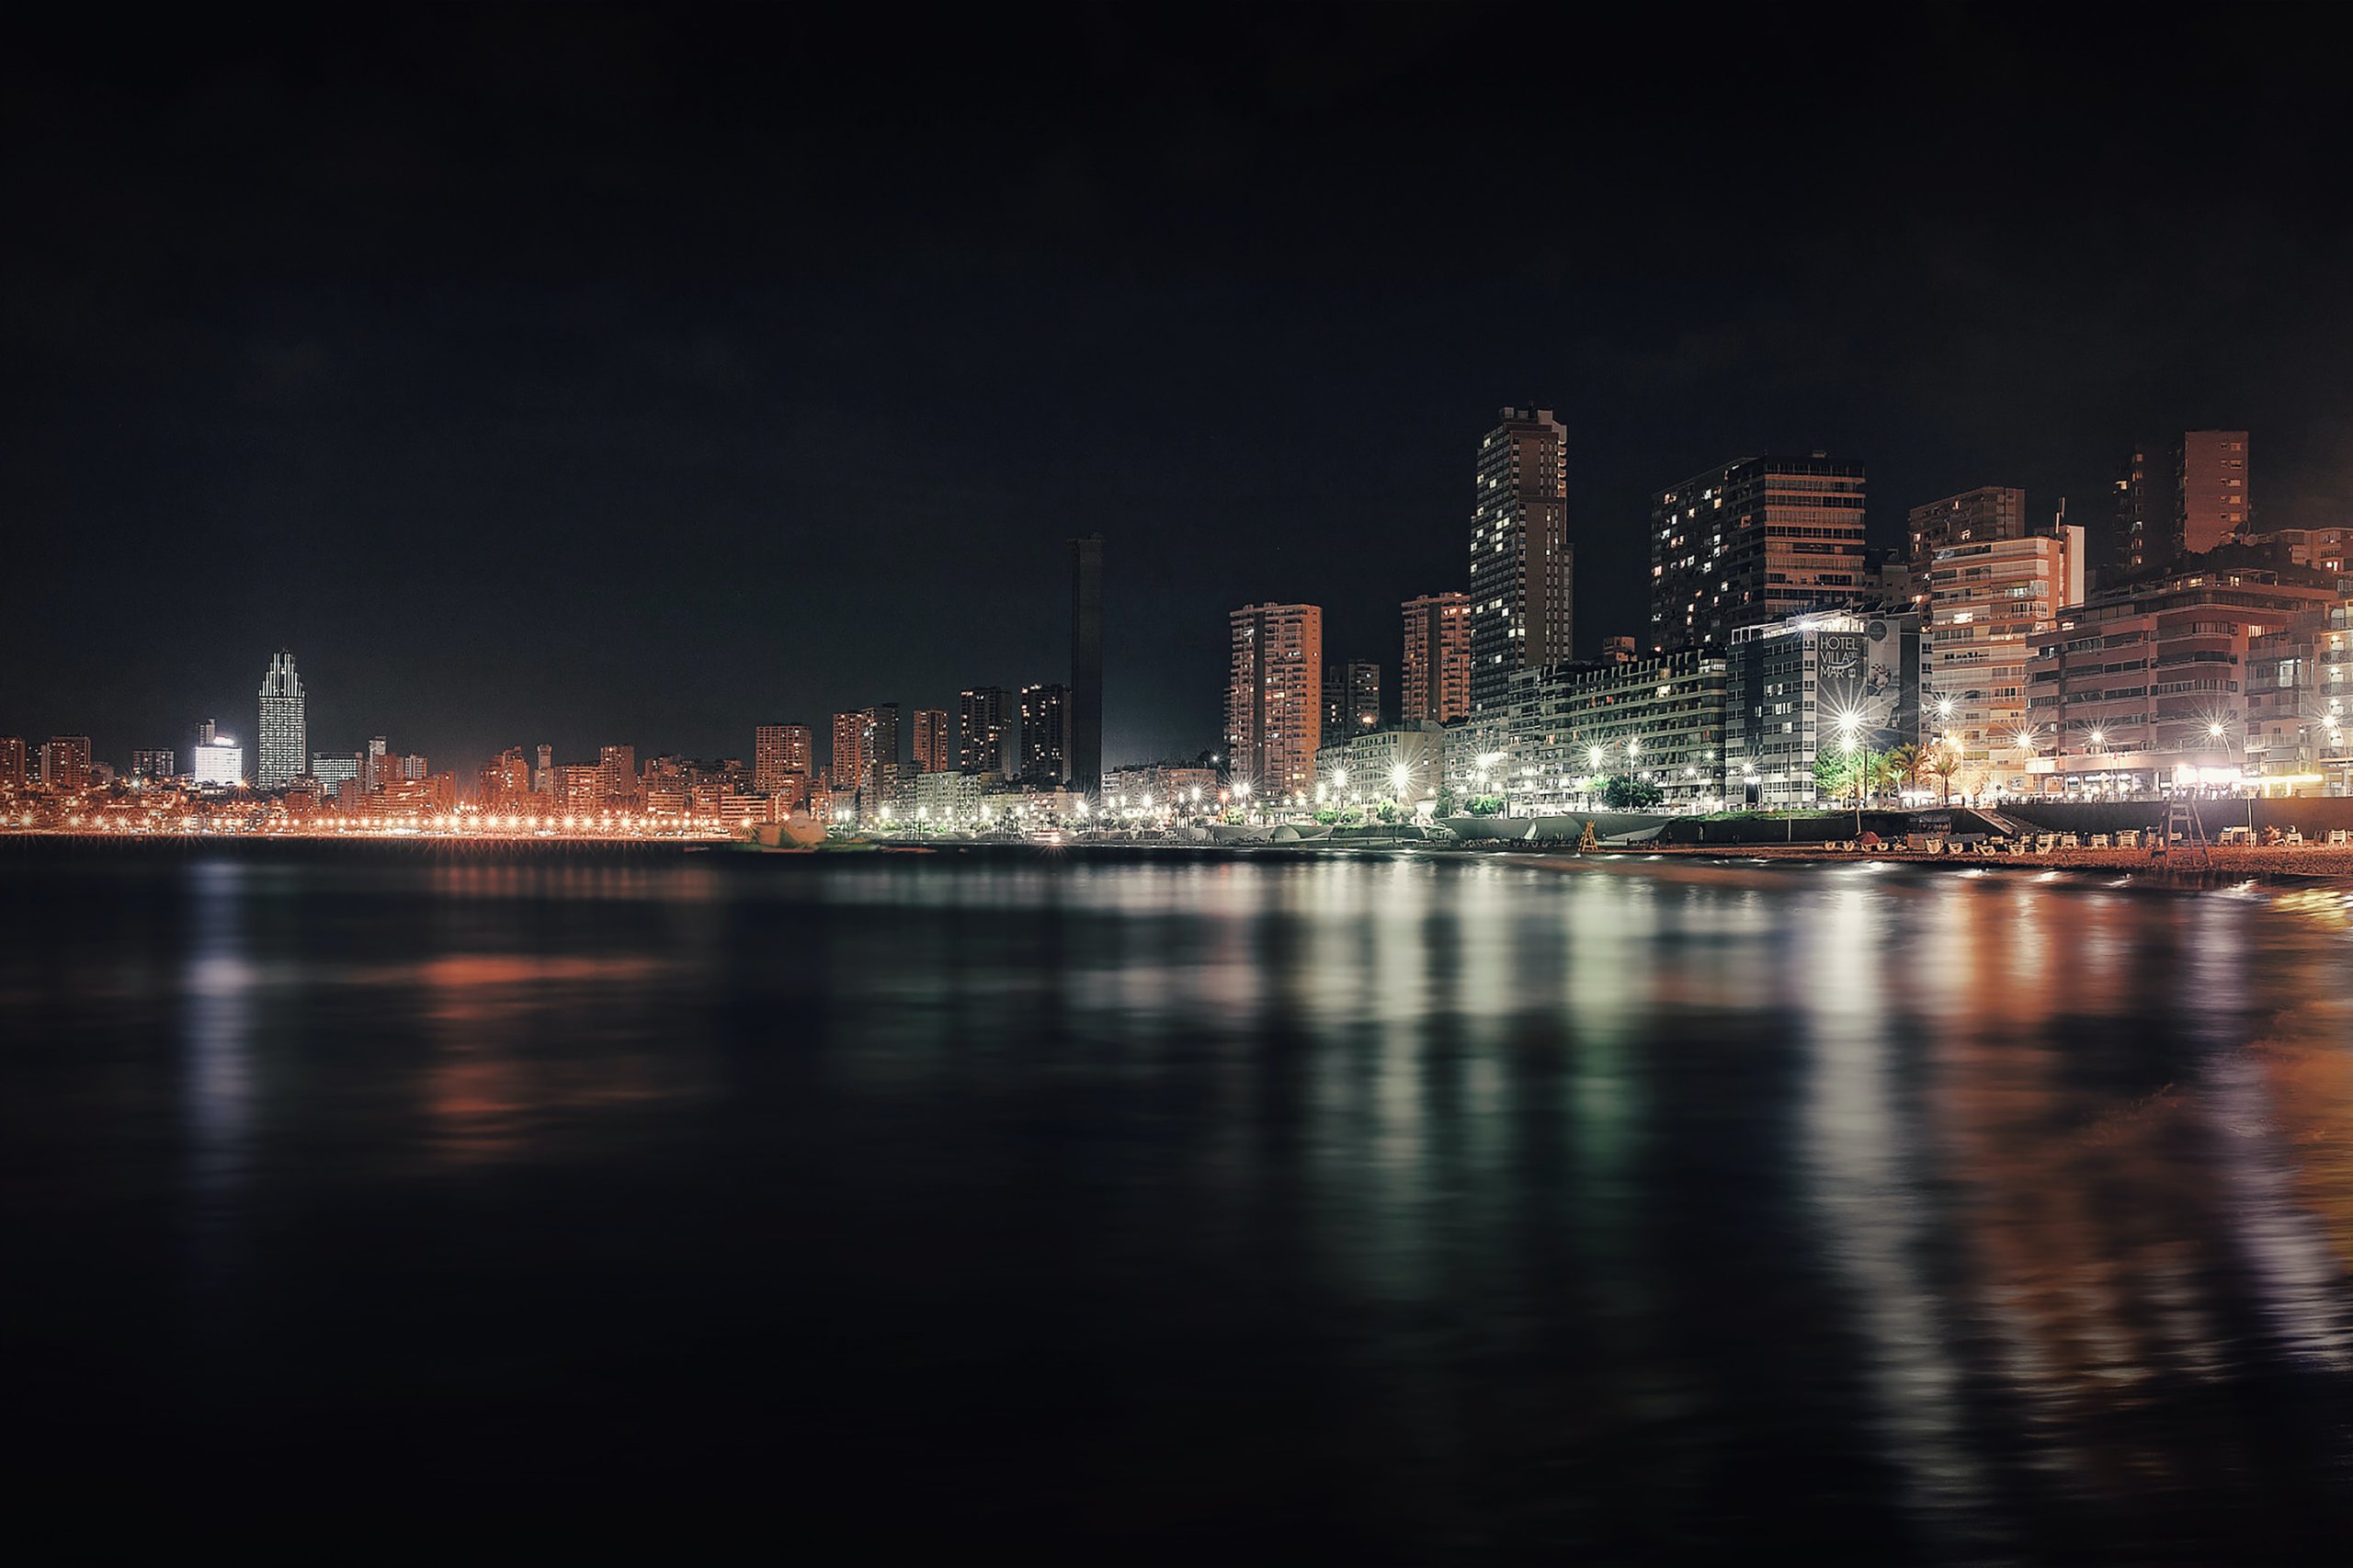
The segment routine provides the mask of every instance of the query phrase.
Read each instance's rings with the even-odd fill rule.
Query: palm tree
[[[1958,749],[1949,740],[1941,739],[1924,750],[1921,761],[1922,770],[1940,779],[1942,802],[1948,806],[1950,802],[1950,786],[1953,776],[1961,770],[1962,760]]]
[[[1885,765],[1892,781],[1915,788],[1926,767],[1926,756],[1921,747],[1915,744],[1904,744],[1886,753]]]

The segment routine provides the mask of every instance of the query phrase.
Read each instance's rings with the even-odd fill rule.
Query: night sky
[[[2247,426],[2263,526],[2353,521],[2353,280],[2342,69],[2301,8],[2200,12],[2195,27],[2064,9],[1655,14],[1601,24],[1587,8],[1169,11],[1107,5],[1067,12],[871,8],[820,28],[808,9],[649,13],[410,7],[386,15],[89,12],[88,30],[15,17],[0,69],[0,734],[86,732],[118,766],[134,745],[188,746],[206,714],[244,735],[269,652],[292,646],[310,687],[313,749],[348,750],[374,733],[463,771],[506,744],[748,755],[751,726],[883,700],[950,708],[961,686],[1065,678],[1064,538],[1107,535],[1107,761],[1194,751],[1217,734],[1227,609],[1256,598],[1320,602],[1330,657],[1376,656],[1394,681],[1401,598],[1462,584],[1474,444],[1506,402],[1554,407],[1569,429],[1579,649],[1642,627],[1647,494],[1718,460],[1814,447],[1870,464],[1872,537],[1892,542],[1907,505],[1982,483],[2014,483],[2097,525],[2111,466],[2135,433]]]

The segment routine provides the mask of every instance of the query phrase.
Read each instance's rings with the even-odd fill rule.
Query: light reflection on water
[[[18,1255],[53,1285],[12,1305],[12,1327],[60,1350],[19,1396],[70,1428],[82,1380],[130,1360],[134,1420],[233,1435],[301,1471],[305,1413],[359,1414],[373,1457],[396,1469],[427,1442],[462,1471],[476,1423],[552,1457],[517,1507],[619,1469],[660,1492],[734,1473],[711,1389],[783,1400],[833,1440],[798,1457],[791,1499],[817,1530],[867,1517],[873,1463],[932,1498],[931,1513],[881,1527],[910,1550],[1007,1530],[1051,1555],[1186,1558],[1234,1540],[1306,1543],[1368,1561],[1811,1551],[1927,1561],[2195,1558],[2251,1540],[2300,1549],[2347,1523],[2347,1259],[2353,1259],[2353,1098],[2343,895],[2201,896],[1903,869],[1426,861],[968,866],[947,860],[236,858],[28,859],[1,968],[8,1224]],[[590,1385],[613,1418],[592,1444],[574,1405]]]

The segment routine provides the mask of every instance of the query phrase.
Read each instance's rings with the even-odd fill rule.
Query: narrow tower
[[[291,652],[281,649],[272,659],[259,692],[256,783],[262,790],[281,789],[304,773],[308,755],[303,688]]]

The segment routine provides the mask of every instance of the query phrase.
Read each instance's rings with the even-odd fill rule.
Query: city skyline
[[[2329,94],[2257,14],[2223,46],[2263,63],[2210,83],[2211,40],[2165,25],[2130,37],[1989,11],[1962,31],[1932,16],[1900,18],[1842,62],[1839,93],[1756,130],[1726,106],[1692,106],[1610,161],[1567,160],[1562,197],[1516,220],[1509,248],[1474,262],[1462,241],[1517,203],[1512,136],[1491,123],[1476,10],[1369,15],[1346,38],[1285,17],[1255,24],[1263,78],[1183,28],[1098,14],[1008,23],[1016,41],[1086,92],[1017,109],[966,77],[955,24],[892,67],[923,84],[913,120],[880,119],[867,67],[754,72],[734,42],[654,16],[574,37],[553,76],[516,70],[518,44],[490,8],[445,18],[469,47],[423,50],[415,24],[163,27],[119,42],[45,21],[0,66],[14,85],[0,176],[20,222],[0,347],[26,370],[0,437],[0,506],[24,540],[18,569],[53,590],[0,624],[0,704],[8,729],[187,751],[192,716],[249,712],[256,649],[299,652],[318,745],[389,732],[429,756],[483,756],[537,736],[576,756],[620,734],[688,755],[737,752],[749,724],[1066,678],[1070,640],[1055,591],[1065,540],[1100,532],[1113,543],[1105,598],[1105,764],[1191,753],[1217,730],[1216,629],[1237,604],[1316,601],[1335,650],[1394,664],[1396,604],[1461,580],[1466,453],[1506,401],[1551,406],[1563,427],[1576,654],[1644,628],[1616,611],[1645,558],[1651,496],[1745,455],[1823,449],[1870,466],[1869,544],[1899,546],[1908,507],[1992,483],[2099,528],[2120,457],[2145,440],[2165,499],[2179,431],[2252,430],[2264,527],[2331,526],[2353,513],[2353,439],[2336,369],[2353,347],[2353,309],[2332,284],[2343,214],[2311,200]],[[1763,246],[1717,244],[1687,216],[1733,137],[1758,169],[1803,169],[1837,200]],[[2237,192],[2257,226],[2226,233],[2174,224],[2148,180],[2157,168]],[[1652,121],[1645,94],[1606,82],[1550,132],[1561,146]],[[837,175],[788,182],[748,232],[738,194],[819,134],[846,159]],[[1722,47],[1766,72],[1799,66],[1801,43],[1763,20],[1723,24]],[[1936,83],[1995,93],[2009,108],[1961,139],[1930,108]],[[2146,140],[2117,129],[2163,84],[2194,89]],[[394,81],[418,87],[388,125],[359,106]],[[121,195],[97,219],[64,194],[96,186]],[[171,626],[167,645],[113,633]]]

